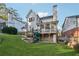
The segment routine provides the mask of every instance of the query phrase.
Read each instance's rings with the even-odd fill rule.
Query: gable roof
[[[30,14],[31,12],[32,14],[32,12],[36,14],[37,17],[41,20],[50,19],[48,18],[53,18],[53,15],[41,17],[38,17],[40,16],[31,10],[33,9],[30,9],[30,10],[26,16],[27,19]]]
[[[28,17],[31,12],[33,12],[32,9],[31,9],[26,16],[26,19]]]
[[[30,10],[26,16],[27,19],[31,12],[32,14],[32,11],[35,15],[36,13],[31,10],[33,9],[30,9]]]

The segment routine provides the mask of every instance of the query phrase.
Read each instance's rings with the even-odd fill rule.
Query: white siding
[[[76,27],[76,17],[72,17],[70,18],[66,18],[63,29],[63,32],[70,30]]]
[[[39,23],[39,25],[41,25],[40,23],[42,20],[42,23],[44,26],[44,28],[42,29],[41,27],[42,30],[41,31],[45,33],[52,33],[50,32],[55,33],[56,33],[56,27],[55,29],[56,25],[55,24],[53,25],[54,27],[52,30],[51,27],[51,22],[53,19],[53,15],[52,17],[48,17],[48,16],[43,18],[39,18],[34,12],[31,12],[27,18],[28,27],[28,31],[31,31],[33,27],[34,30],[39,30],[40,32],[40,26],[39,26],[38,28],[37,23]],[[35,21],[29,22],[29,18],[30,18],[32,17],[36,18],[33,20]],[[46,26],[46,24],[45,25],[44,24],[44,23],[48,23],[49,23],[49,27],[50,27],[49,29],[46,29],[47,24]],[[39,20],[40,20],[40,21],[39,22]]]
[[[37,15],[33,12],[31,12],[27,20],[28,20],[27,23],[28,21],[28,31],[29,31],[33,28],[35,31],[37,28],[37,24],[36,24],[38,20]],[[34,21],[30,22],[29,21],[29,18],[31,18],[34,17]]]
[[[7,25],[10,26],[14,26],[15,25],[15,21],[13,19],[13,14],[8,13],[8,18]]]
[[[52,24],[51,23],[53,18],[48,18],[46,19],[42,19],[42,22],[44,26],[44,28],[42,28],[42,33],[55,33],[56,31],[56,26],[57,25],[53,24],[53,29],[51,28]],[[46,23],[49,24],[49,29],[45,28],[47,26]]]
[[[77,18],[78,22],[78,28],[79,26],[79,18]]]

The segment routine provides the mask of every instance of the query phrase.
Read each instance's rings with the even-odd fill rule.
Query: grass
[[[61,44],[49,44],[41,43],[33,44],[35,43],[29,44],[31,43],[25,43],[25,42],[21,40],[21,36],[17,35],[12,35],[4,34],[0,34],[0,41],[2,38],[2,42],[0,42],[0,55],[3,56],[74,56],[79,55],[79,53],[74,52],[74,50],[69,48],[65,45]]]

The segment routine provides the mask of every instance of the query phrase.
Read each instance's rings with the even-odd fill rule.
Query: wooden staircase
[[[32,43],[33,41],[33,33],[28,31],[28,33],[27,31],[25,35],[22,35],[22,40],[23,40],[28,43]]]

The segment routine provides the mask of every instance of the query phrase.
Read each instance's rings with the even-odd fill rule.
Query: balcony
[[[41,33],[56,33],[56,30],[54,29],[43,29],[42,28]]]

